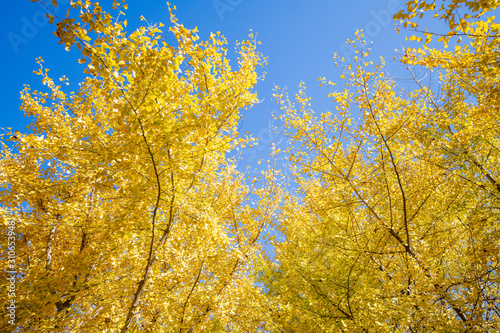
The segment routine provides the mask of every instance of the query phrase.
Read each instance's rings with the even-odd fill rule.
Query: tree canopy
[[[213,34],[208,41],[199,41],[195,31],[184,28],[172,13],[169,32],[175,36],[176,46],[166,44],[159,25],[144,27],[130,34],[123,32],[127,21],[116,21],[95,2],[74,2],[73,8],[81,10],[78,19],[68,18],[58,22],[56,34],[67,49],[76,46],[81,50],[87,76],[76,93],[66,93],[49,75],[41,59],[39,73],[48,92],[32,91],[28,85],[22,93],[22,110],[35,119],[30,133],[13,135],[14,149],[4,144],[0,163],[2,215],[3,221],[14,220],[18,235],[16,264],[18,270],[16,323],[21,331],[29,332],[54,330],[86,332],[109,331],[158,331],[163,327],[183,331],[216,329],[244,314],[238,295],[243,295],[248,284],[248,260],[257,248],[256,240],[272,208],[266,203],[267,191],[252,191],[263,199],[257,209],[244,204],[250,191],[231,161],[225,157],[226,151],[246,143],[237,134],[238,110],[256,103],[256,94],[251,91],[256,82],[256,67],[266,61],[258,53],[252,37],[238,45],[239,67],[234,71],[225,56],[224,37]],[[3,332],[11,326],[2,320]]]
[[[15,261],[1,260],[2,272],[16,271],[15,326],[8,322],[8,308],[1,306],[1,331],[45,332],[494,332],[500,325],[500,172],[499,25],[492,14],[500,4],[496,1],[411,1],[393,18],[411,32],[410,46],[395,57],[404,65],[410,83],[394,78],[383,59],[373,64],[362,31],[349,43],[356,55],[352,64],[339,56],[334,61],[344,72],[338,80],[318,79],[328,89],[334,111],[313,112],[304,83],[293,99],[280,87],[274,96],[285,112],[281,119],[288,142],[286,149],[273,151],[273,156],[285,156],[289,164],[264,172],[262,184],[253,184],[236,167],[237,161],[228,157],[227,152],[252,143],[237,132],[242,109],[258,103],[255,89],[258,67],[266,64],[253,35],[236,45],[239,65],[233,70],[227,57],[226,40],[218,33],[201,42],[196,33],[180,24],[170,8],[172,42],[167,42],[161,24],[149,25],[127,34],[126,24],[89,0],[73,1],[66,18],[49,17],[56,26],[55,34],[66,49],[79,48],[86,75],[77,92],[66,92],[64,76],[57,85],[40,58],[37,63],[45,91],[32,90],[28,84],[21,94],[23,112],[35,120],[26,133],[4,133],[0,139],[0,214],[2,221],[2,252],[12,234],[8,225],[15,224]],[[427,31],[420,19],[446,21],[447,31]],[[273,250],[264,251],[262,233],[267,226],[283,237],[269,237]],[[114,0],[113,10],[118,13],[127,6]],[[1,293],[2,304],[9,303],[9,293]],[[277,178],[289,174],[284,183]]]
[[[357,56],[354,64],[346,64],[339,58],[337,64],[344,67],[345,88],[331,92],[337,113],[324,112],[315,117],[303,87],[292,104],[282,90],[276,95],[286,111],[284,118],[291,144],[288,150],[297,186],[297,195],[287,198],[280,214],[278,228],[286,236],[286,241],[276,243],[276,258],[265,263],[261,279],[268,288],[267,294],[272,301],[277,331],[374,332],[468,331],[493,332],[500,326],[499,279],[500,232],[498,216],[500,193],[499,166],[499,100],[495,92],[498,88],[498,25],[485,16],[498,5],[479,1],[455,1],[438,9],[437,2],[409,1],[406,9],[395,16],[418,33],[409,40],[426,40],[419,48],[406,48],[401,59],[414,85],[403,87],[390,77],[383,61],[375,66],[366,59],[368,52],[361,33],[353,44]],[[435,18],[447,20],[450,30],[446,33],[421,32],[418,25],[408,20],[434,11]],[[417,72],[419,67],[440,82],[426,85]],[[437,34],[444,48],[432,48],[430,43]],[[458,10],[469,10],[457,26]],[[461,37],[465,45],[447,49],[448,43],[458,43]]]

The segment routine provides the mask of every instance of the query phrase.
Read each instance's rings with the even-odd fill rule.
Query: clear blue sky
[[[264,81],[259,82],[256,88],[262,103],[245,112],[242,131],[248,131],[260,139],[262,145],[244,152],[244,164],[255,165],[257,159],[268,159],[267,131],[271,112],[279,112],[272,98],[274,85],[287,86],[292,97],[300,81],[304,81],[308,88],[308,93],[313,99],[313,110],[320,112],[333,109],[327,97],[328,89],[319,87],[317,80],[322,75],[333,81],[337,80],[340,73],[333,65],[333,52],[350,56],[343,44],[347,38],[353,38],[355,29],[364,29],[369,40],[373,41],[372,55],[378,58],[381,54],[390,62],[396,48],[401,48],[405,36],[395,32],[391,16],[404,5],[404,0],[361,0],[339,1],[328,0],[304,1],[277,0],[273,1],[257,0],[172,0],[169,2],[177,7],[176,14],[180,22],[190,29],[197,25],[201,39],[207,39],[210,33],[219,31],[227,37],[229,50],[233,49],[236,40],[243,40],[252,28],[261,42],[260,51],[267,57],[269,63],[264,70],[267,74]],[[48,23],[42,7],[27,0],[17,0],[4,3],[0,22],[2,78],[0,82],[3,105],[1,109],[0,127],[9,127],[24,132],[30,120],[24,117],[19,109],[20,104],[19,93],[23,88],[23,84],[29,84],[35,87],[39,86],[39,78],[32,72],[38,69],[34,59],[41,56],[54,79],[66,74],[75,90],[82,77],[82,66],[77,64],[78,50],[66,52],[53,34],[54,26]],[[149,22],[162,22],[169,25],[168,9],[165,0],[128,0],[129,9],[126,13],[129,31],[133,31],[140,23],[139,16],[143,15]],[[69,6],[69,0],[59,0],[59,14],[64,14]],[[113,0],[104,0],[100,3],[107,8]]]

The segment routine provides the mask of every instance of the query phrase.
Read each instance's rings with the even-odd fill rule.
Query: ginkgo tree
[[[405,49],[400,60],[407,68],[411,84],[398,82],[389,75],[383,60],[378,64],[371,63],[362,33],[352,42],[356,56],[351,64],[338,57],[337,64],[343,67],[347,87],[339,89],[322,77],[321,84],[330,85],[335,112],[313,113],[304,85],[292,102],[283,89],[275,95],[287,113],[282,117],[289,140],[288,154],[296,187],[296,194],[287,196],[279,216],[278,230],[283,234],[283,241],[275,241],[276,254],[263,262],[259,278],[265,286],[264,308],[268,318],[267,330],[276,332],[496,332],[500,326],[500,145],[499,52],[500,30],[491,13],[500,4],[496,1],[420,1],[407,1],[406,7],[394,17],[416,34],[409,39],[419,47]],[[418,25],[418,19],[429,14],[448,23],[449,32],[427,31]],[[435,84],[423,84],[422,70],[435,79]]]
[[[3,133],[0,142],[0,212],[3,244],[10,243],[4,238],[15,230],[15,261],[0,261],[2,272],[15,271],[15,325],[0,320],[0,331],[48,332],[495,332],[500,325],[500,238],[499,219],[500,199],[499,26],[492,15],[499,1],[435,0],[411,0],[394,18],[415,34],[408,39],[418,47],[404,49],[401,59],[413,84],[392,79],[383,60],[373,65],[361,32],[352,44],[356,55],[352,64],[337,56],[336,64],[343,67],[344,90],[322,77],[320,84],[330,86],[335,112],[313,113],[303,84],[292,102],[282,89],[275,95],[286,112],[282,118],[289,144],[284,150],[292,164],[288,189],[277,182],[275,170],[265,174],[266,186],[252,187],[225,153],[250,143],[238,135],[239,110],[256,104],[257,67],[265,63],[252,36],[237,45],[239,66],[233,71],[226,53],[226,40],[219,34],[212,34],[208,41],[200,41],[195,31],[180,25],[171,11],[170,43],[159,25],[148,24],[129,34],[119,12],[127,6],[116,0],[113,5],[117,18],[89,0],[74,0],[65,18],[49,15],[57,37],[67,50],[80,49],[86,76],[76,92],[67,92],[65,76],[54,82],[40,58],[37,72],[46,88],[34,90],[27,85],[21,95],[23,112],[34,120],[26,133]],[[272,225],[281,237],[271,238],[275,252],[267,257],[260,247],[260,236],[265,225]],[[447,31],[427,31],[419,19],[430,16],[447,23]],[[436,83],[424,84],[421,72],[425,71]],[[11,303],[9,293],[0,293],[1,304]],[[6,307],[1,307],[0,316],[8,319]]]
[[[50,21],[58,25],[55,34],[67,50],[74,48],[81,50],[86,77],[76,92],[66,92],[67,77],[54,82],[40,58],[38,72],[46,89],[38,91],[26,86],[21,96],[23,113],[34,119],[27,133],[5,133],[1,141],[0,170],[0,192],[2,231],[12,222],[16,233],[16,327],[2,320],[0,330],[22,332],[191,332],[256,330],[260,323],[241,320],[253,307],[246,289],[251,288],[249,259],[258,248],[258,236],[272,214],[280,190],[275,186],[250,190],[243,175],[236,171],[233,161],[226,157],[226,152],[249,142],[240,138],[237,131],[240,110],[258,102],[252,90],[257,81],[257,68],[266,62],[256,50],[256,42],[253,36],[237,45],[238,67],[233,70],[226,56],[225,40],[219,33],[211,35],[209,41],[199,41],[196,30],[189,30],[179,23],[172,12],[168,35],[174,38],[168,44],[161,25],[150,24],[130,33],[126,32],[126,20],[115,18],[90,0],[72,1],[66,18],[49,15]],[[115,1],[113,6],[116,14],[127,5]],[[260,199],[257,205],[248,206],[249,195]],[[1,303],[7,304],[7,293],[1,292]],[[2,272],[10,269],[4,259],[1,263]],[[2,306],[0,313],[6,319],[6,309]]]

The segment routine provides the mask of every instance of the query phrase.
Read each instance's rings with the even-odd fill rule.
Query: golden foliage
[[[68,93],[49,76],[41,58],[39,74],[48,91],[32,91],[28,85],[22,93],[22,110],[34,119],[31,134],[17,134],[13,148],[3,143],[0,160],[1,216],[4,225],[10,220],[15,221],[17,236],[17,328],[23,332],[71,331],[86,332],[129,332],[134,331],[163,332],[220,331],[230,323],[237,328],[238,318],[252,309],[244,291],[251,286],[248,260],[258,249],[257,238],[268,219],[262,212],[273,208],[267,190],[250,190],[232,162],[225,157],[226,152],[249,141],[238,138],[237,127],[239,109],[249,107],[257,101],[253,88],[257,80],[256,67],[266,62],[257,51],[253,35],[238,45],[239,61],[237,70],[232,70],[226,56],[225,38],[214,33],[208,41],[199,41],[195,31],[184,28],[171,12],[172,27],[168,31],[174,35],[177,46],[167,44],[159,25],[150,25],[129,33],[124,32],[126,21],[117,20],[90,1],[73,1],[73,8],[81,10],[78,19],[67,18],[57,23],[57,35],[67,49],[75,45],[81,50],[87,76],[77,91]],[[260,206],[250,207],[246,198],[252,193],[261,197]],[[2,322],[2,332],[11,327]],[[2,261],[2,270],[8,263]]]
[[[498,91],[498,28],[490,18],[483,18],[486,12],[497,7],[496,1],[453,1],[442,18],[450,24],[450,31],[443,40],[447,40],[459,30],[468,35],[467,44],[452,51],[432,48],[424,41],[418,49],[407,49],[402,60],[414,81],[414,87],[401,89],[387,74],[384,64],[372,65],[368,60],[361,33],[357,44],[352,42],[356,54],[354,66],[345,64],[342,78],[347,78],[346,89],[334,91],[330,94],[337,112],[316,116],[311,109],[303,85],[292,103],[284,93],[278,90],[277,97],[287,112],[283,118],[290,142],[288,152],[296,184],[296,195],[288,198],[281,212],[278,227],[285,241],[275,243],[276,257],[263,262],[260,280],[266,285],[272,321],[268,329],[273,332],[423,332],[431,331],[454,332],[494,332],[500,325],[500,231],[498,215],[500,207],[500,103]],[[395,15],[408,24],[422,8],[424,13],[433,10],[437,1],[408,1],[407,10]],[[463,3],[474,13],[466,17],[477,19],[468,28],[455,26],[454,10]],[[415,73],[417,67],[429,69],[440,84],[425,86]]]
[[[258,102],[253,88],[257,80],[256,67],[265,63],[252,36],[238,45],[238,69],[232,70],[226,57],[225,39],[218,33],[201,42],[195,32],[182,26],[170,12],[176,46],[166,43],[161,25],[150,24],[131,33],[124,32],[127,25],[88,0],[73,1],[66,19],[48,18],[57,25],[56,35],[68,50],[74,46],[81,50],[86,76],[77,92],[67,92],[50,77],[40,58],[38,73],[48,91],[33,91],[28,85],[22,93],[22,111],[35,119],[31,134],[13,133],[1,143],[0,172],[2,232],[13,220],[16,228],[17,321],[20,332],[243,332],[494,332],[500,325],[500,236],[499,219],[500,199],[499,26],[490,15],[499,5],[498,1],[410,1],[394,18],[416,33],[408,39],[419,47],[406,49],[400,60],[414,83],[402,85],[388,75],[384,61],[373,65],[360,32],[351,44],[355,49],[354,65],[336,57],[346,88],[337,91],[336,83],[320,77],[321,84],[330,86],[335,112],[313,113],[304,83],[292,102],[283,89],[275,93],[286,113],[283,117],[294,188],[285,193],[274,169],[265,174],[266,188],[252,189],[225,152],[249,142],[238,135],[239,110]],[[265,225],[274,226],[279,237],[270,237],[276,253],[266,258],[259,239]],[[444,33],[422,30],[417,20],[429,14],[449,25]],[[416,70],[424,70],[438,83],[425,85]],[[8,271],[11,262],[3,260],[0,268]],[[116,11],[127,6],[114,0]],[[69,15],[74,8],[80,12],[75,19]]]

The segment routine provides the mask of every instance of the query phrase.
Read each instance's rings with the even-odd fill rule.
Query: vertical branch
[[[123,333],[127,331],[135,314],[136,309],[139,304],[142,292],[149,276],[150,271],[154,262],[155,262],[156,256],[154,256],[154,248],[156,225],[156,220],[161,199],[161,188],[160,175],[156,164],[156,160],[146,137],[142,122],[139,117],[137,117],[141,130],[143,139],[146,145],[147,150],[152,162],[153,170],[156,178],[157,192],[156,201],[154,205],[153,214],[151,221],[151,242],[147,262],[143,276],[139,283],[129,310],[123,327],[121,331]],[[171,222],[172,216],[171,214],[171,218],[169,222]]]
[[[184,321],[184,317],[186,308],[190,298],[193,293],[195,288],[199,281],[203,268],[204,262],[206,258],[206,256],[205,256],[202,261],[197,275],[194,282],[192,287],[189,293],[186,298],[185,302],[184,302],[181,316],[180,323],[179,332],[182,333],[182,325]]]
[[[370,113],[373,118],[374,123],[381,138],[389,154],[390,159],[397,181],[402,196],[403,212],[403,221],[405,229],[406,237],[406,243],[404,246],[409,253],[411,250],[409,230],[408,220],[407,213],[407,202],[404,189],[402,183],[401,179],[395,160],[393,153],[388,144],[387,139],[384,135],[377,121],[370,98],[368,92],[367,82],[366,78],[363,82],[363,89]]]
[[[82,233],[82,238],[80,246],[80,249],[79,251],[81,254],[84,248],[87,243],[87,234],[84,230]]]
[[[94,197],[94,188],[92,188],[91,190],[90,197],[90,201],[87,216],[87,222],[90,221],[90,217],[92,210],[93,203]],[[87,237],[88,235],[85,230],[82,230],[82,238],[80,246],[80,253],[82,253],[86,245],[88,240]]]
[[[57,229],[57,226],[53,226],[50,231],[48,237],[48,239],[46,247],[46,271],[49,272],[51,271],[52,261],[52,241],[55,233]]]

